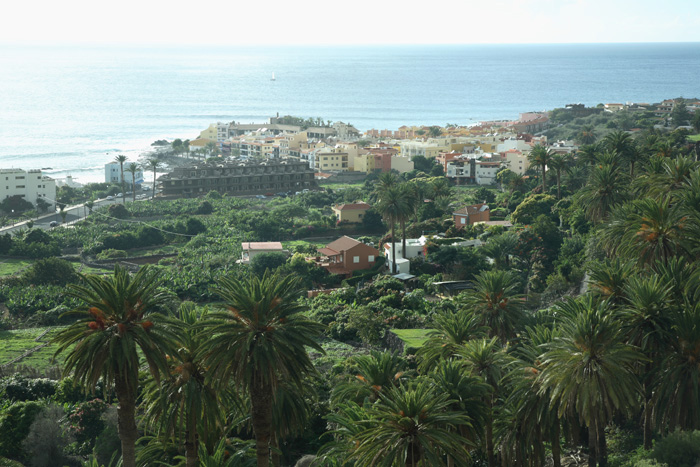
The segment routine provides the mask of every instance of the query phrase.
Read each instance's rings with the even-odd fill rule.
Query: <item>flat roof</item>
[[[283,250],[282,242],[242,242],[242,250]]]

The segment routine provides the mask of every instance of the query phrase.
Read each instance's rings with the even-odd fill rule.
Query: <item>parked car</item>
[[[106,197],[106,200],[114,200],[114,196],[113,196],[110,195]]]
[[[52,228],[56,227],[58,224],[58,222],[56,221],[52,221],[49,223],[49,227]]]

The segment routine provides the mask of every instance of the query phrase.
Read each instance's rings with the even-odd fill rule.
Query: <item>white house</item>
[[[410,273],[410,258],[423,257],[425,254],[425,247],[427,240],[423,235],[422,237],[415,239],[406,239],[406,255],[403,254],[403,245],[401,241],[397,241],[395,244],[396,252],[397,273]],[[384,244],[384,254],[388,268],[392,272],[392,251],[391,253],[392,244],[388,242]]]
[[[496,183],[496,173],[500,170],[501,166],[500,161],[493,162],[491,161],[477,161],[475,169],[475,180],[478,185],[492,185]]]
[[[42,175],[41,169],[25,171],[25,170],[11,168],[13,169],[0,169],[0,200],[15,196],[19,196],[36,206],[38,198],[44,198],[48,204],[55,206],[56,190],[56,184],[55,180],[47,176]]]
[[[289,257],[289,251],[284,249],[281,242],[244,242],[241,244],[242,248],[242,258],[235,262],[242,264],[250,264],[250,261],[257,255],[261,253],[267,253],[276,252],[283,253]]]
[[[105,183],[121,183],[121,171],[120,164],[116,162],[112,162],[105,164]],[[132,162],[124,162],[124,180],[128,190],[132,184],[132,174],[126,169]],[[144,181],[142,168],[138,168],[135,174],[136,184],[139,185]]]

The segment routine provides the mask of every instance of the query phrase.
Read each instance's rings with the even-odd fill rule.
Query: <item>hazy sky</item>
[[[311,0],[296,2],[288,0],[242,1],[123,0],[113,1],[78,0],[52,0],[10,1],[3,6],[3,24],[0,28],[0,43],[187,44],[341,44],[524,43],[700,41],[700,0],[439,0],[431,2],[384,0],[329,1]]]

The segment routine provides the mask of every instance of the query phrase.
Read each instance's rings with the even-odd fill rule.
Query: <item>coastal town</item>
[[[39,169],[1,169],[0,203],[0,379],[0,462],[14,465],[105,467],[118,459],[127,466],[440,466],[693,467],[700,456],[700,388],[697,365],[700,349],[700,100],[677,98],[654,104],[572,104],[547,112],[523,112],[517,120],[360,130],[348,123],[277,115],[261,123],[216,122],[190,139],[158,140],[136,162],[120,154],[104,166],[104,182],[82,184],[70,177],[54,179]]]

